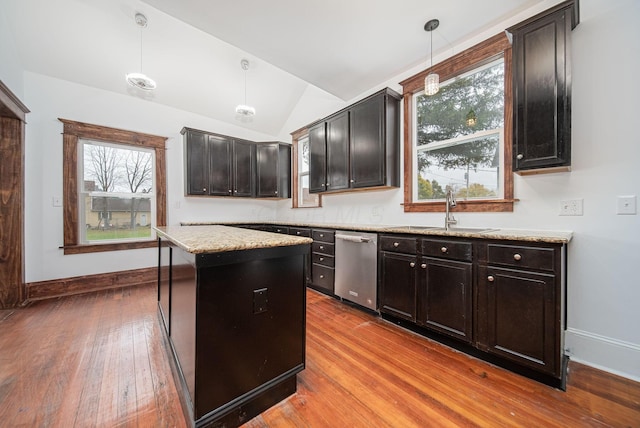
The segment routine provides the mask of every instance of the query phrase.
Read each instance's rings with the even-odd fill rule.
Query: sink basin
[[[500,230],[493,228],[471,227],[450,227],[448,232],[474,233],[486,233],[495,231]],[[421,231],[426,230],[439,231],[445,231],[445,227],[431,226],[396,226],[388,229],[396,229],[406,231],[408,232],[413,231]]]

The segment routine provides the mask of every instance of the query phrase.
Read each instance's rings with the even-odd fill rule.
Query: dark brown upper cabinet
[[[399,103],[401,96],[388,88],[376,93],[314,124],[309,127],[310,161],[310,192],[314,193],[351,190],[376,187],[398,187],[400,182],[399,158],[400,154],[400,142]]]
[[[578,0],[571,0],[562,3],[506,30],[512,35],[513,53],[513,96],[514,108],[513,145],[513,159],[514,171],[522,175],[543,172],[569,171],[571,164],[571,32],[579,22]]]
[[[291,165],[291,150],[289,145],[282,143],[259,143],[183,127],[185,158],[185,195],[286,198],[290,197]]]
[[[256,196],[260,198],[266,197],[289,198],[291,191],[291,146],[287,144],[275,143],[256,143]]]

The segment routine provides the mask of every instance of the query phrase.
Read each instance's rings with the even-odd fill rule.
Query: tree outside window
[[[414,201],[444,200],[446,186],[451,186],[460,200],[501,198],[503,194],[502,183],[501,155],[503,144],[504,110],[504,61],[501,59],[443,83],[437,95],[429,96],[419,93],[414,95],[415,109],[415,169]]]

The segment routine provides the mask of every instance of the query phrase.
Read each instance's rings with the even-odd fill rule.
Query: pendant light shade
[[[236,106],[235,110],[236,114],[246,118],[254,116],[256,112],[255,108],[247,104],[247,71],[249,68],[249,61],[246,59],[241,59],[241,68],[245,71],[244,90],[244,104],[239,104],[241,105]]]
[[[435,95],[439,90],[439,76],[437,73],[433,73],[431,69],[429,73],[425,79],[425,87],[424,91],[425,95],[430,96]],[[432,57],[433,53],[433,32],[439,25],[439,19],[432,19],[427,22],[424,27],[424,30],[430,33],[430,70],[433,66],[433,61]]]
[[[147,20],[146,16],[141,13],[136,13],[134,18],[136,23],[141,29],[140,44],[140,72],[135,72],[126,74],[126,80],[130,85],[146,91],[150,91],[156,89],[156,82],[152,79],[142,73],[142,29],[147,28]]]

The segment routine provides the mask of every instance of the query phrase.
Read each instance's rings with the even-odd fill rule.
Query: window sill
[[[453,212],[513,212],[513,206],[517,199],[488,200],[468,201],[457,201],[457,204]],[[419,203],[407,203],[403,204],[404,208],[404,212],[445,212],[445,202],[421,202]]]
[[[146,240],[144,241],[137,241],[116,243],[104,244],[84,244],[60,247],[60,248],[64,250],[64,255],[78,254],[113,251],[149,248],[154,248],[158,245],[156,240]]]

